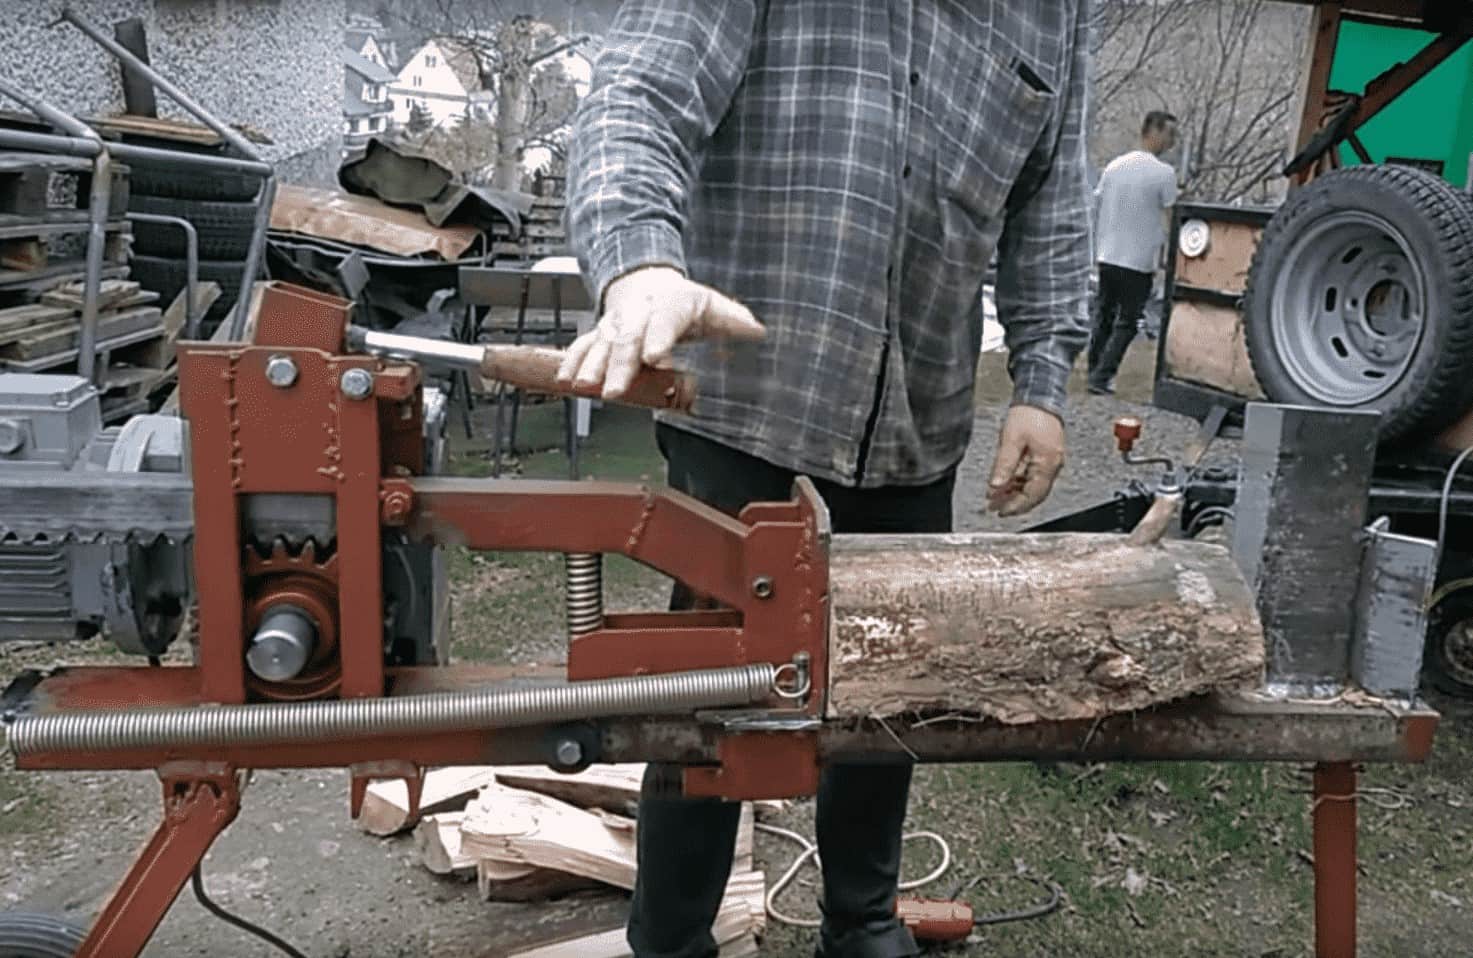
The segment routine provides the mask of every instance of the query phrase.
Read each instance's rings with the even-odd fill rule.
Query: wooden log
[[[1264,641],[1252,594],[1225,547],[1183,540],[1137,547],[1119,535],[1057,534],[969,534],[936,536],[835,536],[831,568],[833,623],[829,709],[832,716],[852,719],[947,713],[991,718],[1008,723],[1090,719],[1208,692],[1260,686],[1264,668]]]
[[[1262,399],[1263,393],[1249,360],[1243,323],[1240,313],[1232,307],[1194,302],[1177,302],[1171,306],[1171,317],[1167,328],[1166,369],[1172,377],[1209,386],[1252,399]]]
[[[425,773],[419,808],[420,816],[459,809],[483,787],[495,780],[494,769],[488,766],[473,766],[434,769]],[[410,814],[408,789],[402,779],[373,781],[367,789],[358,820],[359,827],[370,834],[381,836],[396,834],[412,827],[419,818]]]

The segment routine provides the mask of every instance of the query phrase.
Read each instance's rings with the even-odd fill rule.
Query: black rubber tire
[[[187,281],[186,263],[181,259],[136,255],[130,261],[130,278],[140,283],[143,288],[160,294],[161,301],[166,307],[184,287]],[[243,262],[236,260],[217,261],[201,259],[198,264],[198,280],[217,282],[221,288],[221,295],[203,317],[201,335],[208,336],[233,307],[240,292]]]
[[[1464,648],[1455,665],[1451,657],[1454,628],[1473,620],[1473,589],[1464,588],[1447,595],[1435,603],[1428,616],[1422,673],[1427,682],[1444,693],[1473,702],[1473,673]]]
[[[129,203],[130,212],[175,216],[187,220],[196,230],[198,245],[198,257],[203,260],[243,260],[249,249],[257,205],[248,202],[202,201],[140,195],[133,195]],[[135,221],[132,226],[134,252],[143,255],[184,259],[188,240],[183,230],[173,225]]]
[[[85,939],[86,930],[70,922],[44,915],[24,913],[0,913],[0,958],[72,958]]]
[[[1290,193],[1265,228],[1251,267],[1242,310],[1250,362],[1267,397],[1274,402],[1319,406],[1325,405],[1295,381],[1273,343],[1271,290],[1295,240],[1325,214],[1360,210],[1380,217],[1400,231],[1425,272],[1428,287],[1423,334],[1403,375],[1382,395],[1370,401],[1339,408],[1375,410],[1381,413],[1380,435],[1384,441],[1412,439],[1434,433],[1454,423],[1473,403],[1473,288],[1473,205],[1447,182],[1427,172],[1397,165],[1364,165],[1333,171]]]
[[[144,164],[130,163],[130,195],[192,200],[242,202],[253,200],[257,195],[263,180],[259,177],[227,171],[183,171]]]

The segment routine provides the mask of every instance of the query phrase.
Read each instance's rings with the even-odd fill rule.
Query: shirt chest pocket
[[[938,110],[937,183],[945,203],[980,227],[1000,217],[1009,195],[1045,131],[1051,127],[1058,99],[1053,89],[1027,64],[984,50],[979,53],[974,70],[959,72],[966,77]]]

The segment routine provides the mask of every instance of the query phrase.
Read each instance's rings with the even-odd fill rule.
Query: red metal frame
[[[644,562],[722,603],[724,611],[607,616],[604,627],[570,644],[568,677],[575,680],[753,663],[805,662],[812,689],[826,689],[827,515],[811,485],[799,483],[794,502],[754,506],[737,520],[675,493],[632,485],[414,479],[423,466],[418,368],[346,352],[349,303],[299,288],[275,283],[264,291],[253,345],[185,343],[179,357],[181,404],[191,426],[199,641],[198,667],[84,670],[51,684],[51,701],[86,708],[331,697],[379,697],[412,678],[384,669],[381,578],[382,526],[405,526],[412,536],[479,549],[620,553]],[[235,767],[342,766],[351,772],[350,803],[355,816],[370,778],[402,777],[417,805],[422,766],[475,763],[490,751],[493,732],[211,750],[212,765],[175,748],[103,755],[29,756],[26,767],[155,767],[165,780],[165,818],[95,924],[81,954],[108,957],[138,954],[212,842],[240,808]],[[723,768],[692,776],[692,791],[735,798],[812,793],[818,780],[815,736],[736,738],[719,749]],[[248,632],[267,605],[285,599],[314,610],[334,642],[324,643],[325,673],[307,682],[272,684],[247,674],[245,655]],[[337,538],[330,553],[311,546],[262,558],[242,536],[246,496],[274,493],[331,497]],[[370,395],[353,399],[343,391],[343,375],[354,369],[371,376]],[[268,362],[293,362],[294,382],[276,386],[266,375]],[[802,707],[821,715],[824,697],[812,693]],[[773,767],[770,748],[778,747],[784,761]]]
[[[235,770],[225,765],[161,768],[165,816],[94,923],[77,953],[78,958],[117,958],[139,954],[216,838],[235,818],[240,807],[240,792]]]

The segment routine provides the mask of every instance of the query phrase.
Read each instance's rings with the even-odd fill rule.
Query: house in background
[[[390,89],[393,106],[393,122],[397,125],[407,124],[416,105],[428,114],[436,126],[452,123],[463,117],[489,116],[494,94],[483,86],[475,55],[469,47],[443,38],[426,42],[399,68],[397,77]]]
[[[344,66],[343,129],[343,152],[345,156],[362,147],[370,137],[386,131],[392,119],[393,107],[389,95],[389,87],[397,78],[383,63],[351,49],[345,49],[342,54]],[[373,52],[378,52],[371,36],[366,46]]]

